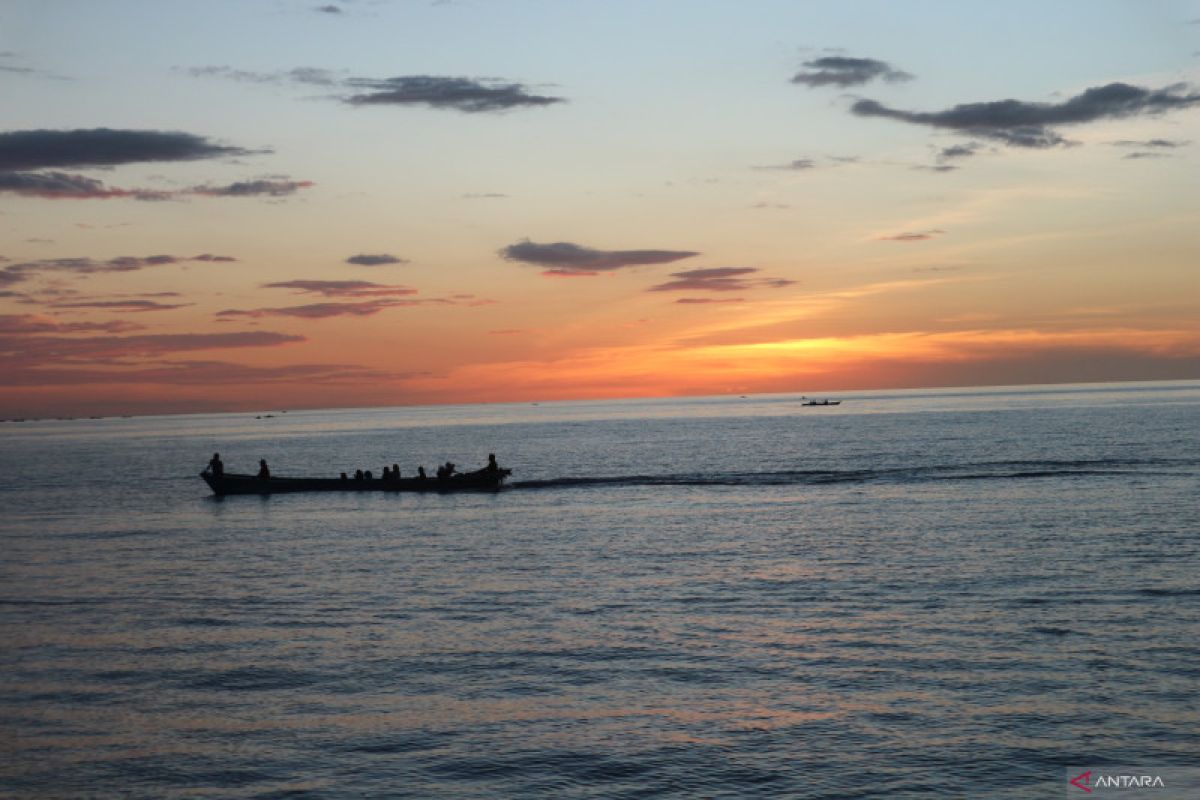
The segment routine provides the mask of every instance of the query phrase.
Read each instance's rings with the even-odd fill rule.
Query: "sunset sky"
[[[450,403],[1200,377],[1200,2],[942,2],[365,0],[168,0],[3,0],[0,24],[0,417]]]

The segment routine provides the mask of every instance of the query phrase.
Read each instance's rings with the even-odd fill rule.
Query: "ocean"
[[[817,798],[1066,797],[1069,764],[1195,765],[1200,751],[1200,449],[1200,382],[839,393],[840,406],[804,407],[797,395],[310,411],[2,423],[0,428],[0,797],[174,798]],[[510,489],[462,494],[318,494],[213,498],[197,474],[217,450],[230,472],[253,472],[265,457],[276,475],[334,475],[398,463],[406,476],[450,459],[462,469],[482,467],[489,451],[514,472]]]

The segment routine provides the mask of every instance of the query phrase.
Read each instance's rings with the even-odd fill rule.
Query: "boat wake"
[[[1177,475],[1183,470],[1200,466],[1200,461],[1174,459],[1118,460],[1117,459],[1070,461],[1057,460],[1039,461],[1006,461],[913,467],[840,470],[778,470],[774,471],[612,476],[583,476],[509,482],[511,489],[549,489],[599,487],[683,486],[775,486],[856,483],[913,483],[939,481],[1002,480],[1086,476]]]

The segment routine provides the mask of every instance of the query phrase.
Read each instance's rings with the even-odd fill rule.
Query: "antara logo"
[[[1093,788],[1117,788],[1121,789],[1140,788],[1166,788],[1161,776],[1155,775],[1109,775],[1099,774],[1093,784],[1091,780],[1092,771],[1088,770],[1070,779],[1068,783],[1083,791],[1089,793],[1093,792]]]
[[[1091,771],[1089,770],[1069,780],[1070,784],[1088,793],[1092,793],[1092,790],[1088,785],[1090,779]]]

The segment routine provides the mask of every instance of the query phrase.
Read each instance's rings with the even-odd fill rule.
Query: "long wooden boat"
[[[498,490],[511,473],[510,469],[485,470],[456,474],[447,478],[401,478],[397,480],[341,478],[281,477],[260,478],[254,475],[226,473],[216,477],[208,469],[199,474],[216,495],[257,494],[342,491],[347,492],[445,492]]]

